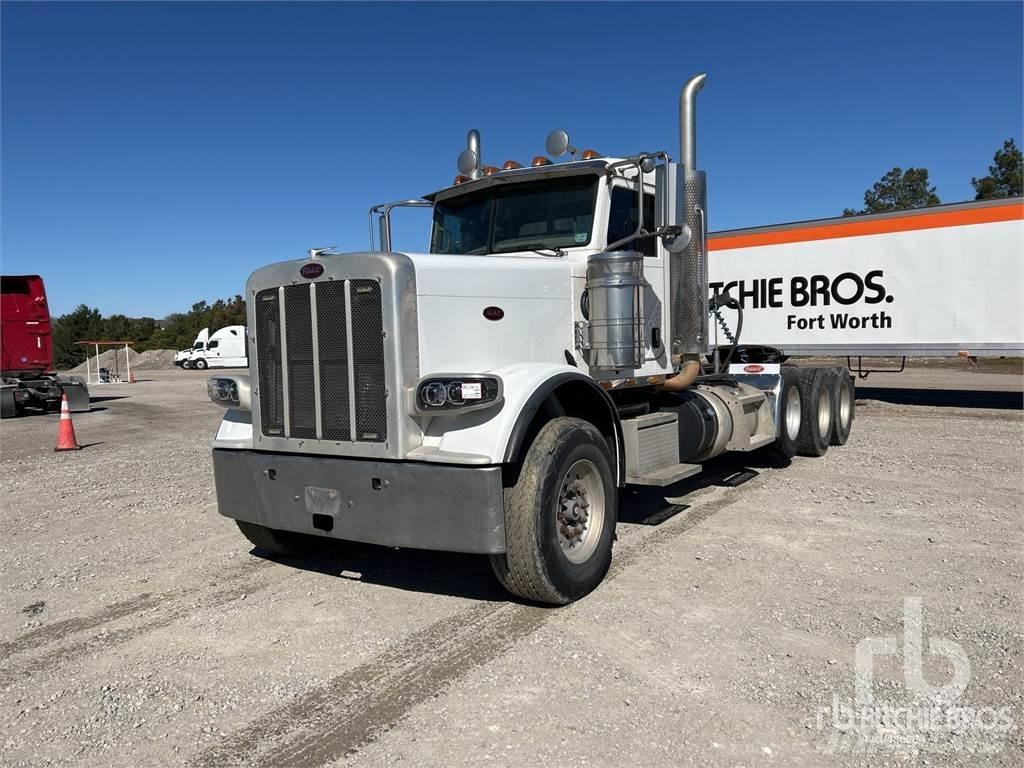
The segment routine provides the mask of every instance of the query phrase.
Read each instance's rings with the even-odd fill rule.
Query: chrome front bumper
[[[388,546],[474,553],[497,554],[505,551],[505,538],[501,466],[474,467],[287,454],[258,451],[214,449],[213,458],[219,512],[227,517],[277,529]]]

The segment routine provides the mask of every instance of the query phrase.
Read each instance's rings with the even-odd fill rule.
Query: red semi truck
[[[39,275],[0,276],[0,416],[6,418],[22,414],[30,409],[55,410],[60,406],[62,394],[67,394],[71,411],[89,411],[89,395],[86,385],[80,378],[60,376],[53,372],[53,353],[50,318],[43,281]]]

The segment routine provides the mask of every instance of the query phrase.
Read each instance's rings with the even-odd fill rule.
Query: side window
[[[624,187],[613,187],[609,215],[607,242],[609,244],[628,236],[635,232],[638,223],[637,216],[637,195],[635,191]],[[655,217],[655,195],[644,193],[644,227],[649,231],[653,229]],[[644,256],[653,257],[657,255],[655,237],[645,237],[626,246],[640,251]]]
[[[219,345],[219,340],[214,340],[210,342],[209,341],[208,349],[214,349],[218,347]]]

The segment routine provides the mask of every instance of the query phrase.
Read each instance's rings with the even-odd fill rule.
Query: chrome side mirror
[[[682,252],[688,247],[692,240],[692,230],[688,225],[683,224],[679,232],[675,234],[665,235],[663,238],[663,243],[665,248],[668,252],[673,254]]]
[[[476,152],[470,149],[466,149],[461,152],[457,159],[457,168],[460,175],[470,176],[477,169],[479,162],[479,158]]]
[[[545,146],[547,154],[552,157],[559,157],[563,155],[568,151],[575,155],[577,151],[570,143],[569,136],[566,131],[560,129],[556,129],[549,134],[546,140]]]

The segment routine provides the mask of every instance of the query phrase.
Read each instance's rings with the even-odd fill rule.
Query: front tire
[[[506,489],[504,494],[506,553],[489,558],[496,576],[508,591],[525,599],[548,604],[563,605],[581,598],[599,585],[610,567],[617,516],[617,491],[612,461],[606,440],[593,425],[581,419],[564,417],[552,420],[543,427],[530,447],[515,486]]]
[[[295,556],[305,554],[312,550],[316,542],[316,537],[309,536],[293,532],[274,529],[257,524],[236,520],[236,524],[244,536],[256,547],[268,553],[285,556]]]
[[[200,370],[204,370],[208,368],[208,365],[205,359],[199,359],[194,362],[194,368]]]

